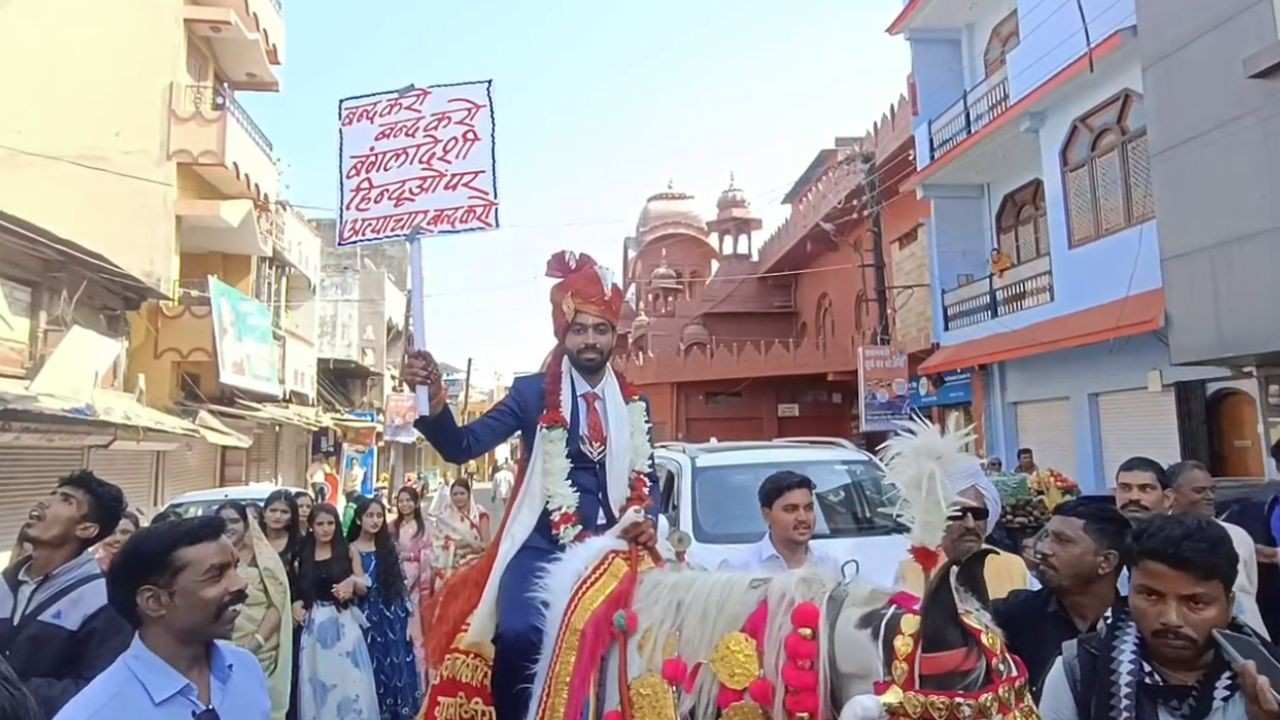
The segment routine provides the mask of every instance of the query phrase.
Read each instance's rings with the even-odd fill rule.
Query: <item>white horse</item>
[[[857,698],[870,696],[873,684],[885,676],[879,645],[880,621],[892,592],[855,579],[844,581],[807,569],[770,576],[732,571],[707,571],[671,564],[640,571],[631,604],[637,621],[628,656],[628,683],[642,676],[660,675],[664,660],[676,654],[690,666],[709,661],[722,637],[739,630],[762,602],[767,603],[768,619],[759,653],[760,669],[777,689],[769,716],[784,717],[781,673],[785,659],[784,642],[791,630],[791,610],[801,602],[814,602],[823,615],[817,634],[820,662],[816,663],[824,717],[836,717]],[[535,680],[530,720],[539,718],[538,701],[547,682],[556,641],[580,581],[608,553],[627,549],[623,541],[603,536],[570,549],[544,575],[539,594],[546,609],[544,642]],[[706,720],[718,718],[717,697],[720,682],[713,672],[699,672],[692,687],[678,692],[678,717]],[[594,719],[619,706],[619,644],[613,643],[601,668],[600,680],[595,683]]]

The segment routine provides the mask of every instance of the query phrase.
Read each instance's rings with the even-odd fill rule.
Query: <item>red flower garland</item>
[[[539,419],[539,430],[561,429],[567,432],[570,425],[561,407],[562,378],[559,369],[563,365],[564,351],[558,348],[553,354],[548,364],[544,384],[544,409]],[[630,472],[627,507],[647,507],[650,499],[650,484],[647,472],[633,467]],[[559,538],[563,532],[572,527],[581,527],[581,518],[576,510],[551,513],[550,518],[552,534]],[[638,388],[630,383],[622,374],[614,371],[625,403],[641,402],[642,398]],[[585,539],[589,534],[584,530],[578,533],[576,540]]]

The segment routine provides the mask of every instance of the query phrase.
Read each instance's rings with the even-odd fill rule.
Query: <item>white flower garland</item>
[[[543,477],[546,494],[545,505],[551,520],[552,531],[562,545],[567,546],[577,540],[582,531],[581,519],[578,515],[579,493],[569,479],[571,464],[568,455],[568,429],[563,426],[540,427],[543,445]],[[652,449],[649,437],[650,427],[646,403],[638,399],[626,403],[630,432],[630,454],[631,481],[636,481],[639,473],[647,489],[647,476],[651,468]]]

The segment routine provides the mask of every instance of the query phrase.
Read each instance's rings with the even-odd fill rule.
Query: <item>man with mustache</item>
[[[1028,588],[1031,576],[1022,557],[986,544],[986,538],[996,527],[1003,506],[999,494],[979,463],[975,461],[972,466],[952,473],[947,479],[955,490],[956,496],[949,510],[948,521],[940,549],[941,562],[960,561],[984,547],[992,552],[985,561],[983,572],[990,599],[1003,598],[1013,591]],[[925,588],[925,577],[920,565],[912,558],[907,558],[899,564],[896,586],[922,597]]]
[[[1236,615],[1261,635],[1269,638],[1259,607],[1257,598],[1258,580],[1257,547],[1247,531],[1233,523],[1217,520],[1231,538],[1239,560],[1236,583],[1234,587]],[[1194,460],[1187,460],[1175,464],[1166,469],[1171,486],[1171,512],[1192,514],[1211,519],[1216,519],[1216,482],[1204,464]]]
[[[1232,593],[1238,561],[1228,533],[1212,519],[1186,514],[1153,517],[1133,531],[1133,561],[1129,612],[1114,613],[1101,631],[1069,641],[1046,679],[1040,705],[1042,720],[1272,720],[1280,717],[1280,708],[1269,682],[1251,663],[1233,667],[1217,647],[1211,631],[1221,629],[1258,637],[1232,616]]]
[[[1130,523],[1112,504],[1076,499],[1058,505],[1034,546],[1035,560],[1042,587],[1036,590],[1019,590],[992,604],[993,617],[1003,631],[1010,650],[1020,657],[1026,665],[1033,697],[1039,698],[1045,676],[1060,653],[1062,643],[1097,628],[1107,614],[1124,607],[1124,600],[1117,591],[1116,581],[1127,557]]]
[[[1117,509],[1132,521],[1136,522],[1167,513],[1172,495],[1168,476],[1164,466],[1150,458],[1136,455],[1124,461],[1118,468],[1115,479],[1115,498]]]
[[[481,456],[519,432],[522,451],[521,476],[516,480],[500,536],[488,554],[473,566],[481,570],[457,573],[443,591],[451,600],[423,622],[431,622],[432,644],[451,641],[467,625],[463,645],[475,647],[493,643],[492,698],[497,720],[517,720],[525,716],[542,644],[541,620],[532,592],[543,569],[574,543],[612,528],[625,513],[633,495],[646,492],[646,520],[628,527],[623,536],[649,548],[656,544],[655,519],[659,492],[649,455],[647,405],[611,367],[624,296],[608,271],[586,255],[560,251],[548,260],[547,276],[559,279],[550,291],[553,327],[557,342],[542,372],[515,378],[509,394],[477,420],[460,427],[448,406],[438,364],[428,352],[412,353],[402,373],[409,386],[428,386],[432,406],[414,425],[448,463],[462,464]],[[646,470],[637,470],[636,460],[642,460]]]
[[[238,554],[224,535],[226,522],[218,516],[176,520],[141,530],[128,540],[108,573],[108,594],[110,603],[137,631],[130,647],[65,707],[54,720],[164,720],[192,718],[199,720],[268,720],[271,710],[266,678],[255,656],[229,641],[240,606],[245,602],[247,584],[237,571]]]
[[[843,578],[841,561],[810,545],[816,519],[814,496],[816,485],[808,476],[792,471],[778,471],[766,477],[758,489],[758,498],[766,528],[763,538],[736,558],[725,562],[724,567],[745,571],[759,572],[770,575],[804,567],[817,569],[836,578]]]
[[[126,501],[122,490],[85,469],[61,479],[51,493],[33,505],[19,535],[32,549],[30,556],[5,571],[0,589],[0,650],[41,707],[44,717],[51,717],[70,699],[113,662],[128,645],[131,629],[106,601],[106,584],[91,547],[112,535],[125,511]]]

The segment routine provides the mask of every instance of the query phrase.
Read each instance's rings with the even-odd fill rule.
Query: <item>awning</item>
[[[216,417],[213,413],[203,410],[194,410],[193,421],[201,435],[211,444],[227,447],[246,449],[252,445],[253,440],[232,429]]]
[[[197,426],[181,418],[139,403],[131,394],[101,389],[94,390],[90,401],[44,392],[29,391],[25,380],[0,378],[0,415],[32,416],[62,421],[100,423],[126,428],[192,437],[201,436]]]
[[[941,348],[921,364],[918,373],[933,374],[961,368],[983,365],[1093,344],[1115,338],[1137,335],[1157,330],[1164,326],[1165,306],[1163,289],[1154,289],[1082,311],[1044,321],[1023,328]]]

